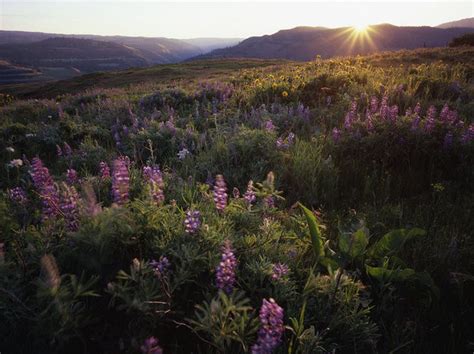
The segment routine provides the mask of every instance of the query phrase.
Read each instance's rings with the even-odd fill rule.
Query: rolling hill
[[[458,27],[465,28],[474,28],[474,17],[470,17],[472,18],[467,18],[455,21],[444,23],[437,26],[439,28],[460,28]]]
[[[134,66],[144,66],[150,64],[139,50],[115,43],[97,41],[88,39],[68,38],[49,38],[38,42],[14,44],[6,44],[0,45],[0,59],[6,60],[12,63],[29,66],[36,68],[73,68],[81,73],[88,73],[96,71],[118,70]]]
[[[207,53],[215,49],[227,47],[237,44],[242,39],[238,38],[206,38],[176,39],[160,37],[145,37],[111,36],[90,35],[72,34],[74,35],[34,32],[12,31],[0,31],[0,44],[21,44],[37,42],[47,39],[57,37],[87,39],[98,41],[115,43],[140,50],[143,56],[149,61],[154,64],[175,63],[197,55]]]
[[[429,27],[400,27],[387,24],[369,26],[366,34],[358,32],[349,27],[332,29],[321,27],[299,27],[287,30],[282,30],[274,34],[257,37],[252,37],[245,40],[233,47],[222,49],[218,49],[206,55],[200,56],[194,59],[209,58],[227,58],[234,57],[257,58],[276,58],[303,61],[311,60],[317,55],[326,58],[336,56],[352,55],[404,49],[413,49],[423,47],[444,47],[454,38],[474,30],[467,28],[455,28],[445,29]]]

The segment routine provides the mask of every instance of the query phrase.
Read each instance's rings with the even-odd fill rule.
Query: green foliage
[[[473,144],[462,139],[472,121],[474,68],[472,48],[440,49],[399,52],[298,63],[255,61],[217,61],[150,68],[122,75],[107,73],[45,87],[42,95],[70,92],[54,99],[27,100],[0,98],[0,191],[0,328],[5,350],[22,353],[42,352],[136,352],[147,337],[156,336],[165,353],[247,352],[257,340],[258,312],[263,299],[273,298],[284,310],[285,335],[276,353],[379,352],[466,352],[472,325],[473,211]],[[67,168],[77,170],[79,181],[71,182],[79,193],[77,208],[79,227],[74,231],[65,228],[64,208],[56,219],[42,220],[43,199],[33,182],[29,160],[40,156],[57,186],[65,185]],[[101,178],[99,163],[104,161],[112,168],[114,158],[129,156],[130,200],[121,205],[113,204],[111,189],[114,178]],[[233,293],[227,295],[216,288],[216,269],[221,261],[221,246],[229,239],[238,263]],[[365,124],[372,97],[384,98],[400,110],[395,120],[382,119],[380,112],[373,113],[374,125],[369,129]],[[160,166],[165,201],[156,203],[142,171],[144,166]],[[424,130],[428,108],[432,105],[440,112],[446,102],[459,118],[455,125],[436,118],[431,131]],[[214,207],[214,175],[223,174],[227,188],[227,207],[219,211]],[[195,233],[186,233],[185,220],[188,210],[200,211],[200,224]],[[424,129],[411,129],[415,115],[404,111],[420,103]],[[26,190],[27,203],[17,203],[9,198],[9,191],[18,186]],[[356,102],[356,120],[350,130],[343,125],[352,102]],[[166,274],[160,274],[151,264],[165,256],[170,264]],[[56,144],[63,148],[66,142],[73,151],[57,157]],[[75,94],[76,90],[90,87],[90,80],[97,81],[97,89]],[[123,86],[124,80],[141,80],[147,75],[146,83]],[[445,143],[447,133],[453,133],[452,145]],[[339,139],[332,137],[335,126],[339,129]],[[288,134],[295,133],[295,139],[289,143]],[[22,166],[11,164],[21,158]]]

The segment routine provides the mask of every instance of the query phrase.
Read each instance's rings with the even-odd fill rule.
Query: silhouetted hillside
[[[140,37],[118,36],[80,35],[69,35],[45,33],[33,32],[11,31],[0,31],[0,44],[20,44],[38,42],[50,38],[62,37],[63,38],[73,38],[90,39],[98,41],[113,42],[140,50],[145,59],[154,64],[174,63],[220,48],[228,47],[236,44],[242,39],[234,38],[198,38],[182,40],[160,37]]]
[[[437,26],[439,28],[460,28],[458,27],[465,28],[474,28],[474,17],[470,17],[472,18],[467,18],[455,21],[444,23]]]
[[[333,29],[318,27],[299,27],[288,30],[282,30],[272,35],[267,35],[259,37],[252,37],[231,48],[220,49],[196,58],[215,58],[236,57],[259,58],[277,58],[304,61],[314,59],[315,55],[320,55],[324,58],[336,56],[374,53],[374,52],[425,47],[439,47],[446,46],[453,38],[472,31],[472,29],[462,28],[443,29],[430,27],[399,27],[387,24],[371,26],[366,32],[358,32],[349,27]]]
[[[50,38],[39,42],[16,44],[4,44],[0,46],[0,59],[4,59],[16,64],[31,66],[36,68],[47,67],[71,67],[76,69],[83,73],[116,69],[121,69],[136,66],[143,66],[148,64],[147,60],[139,50],[127,47],[116,43],[97,41],[88,39],[66,38]]]

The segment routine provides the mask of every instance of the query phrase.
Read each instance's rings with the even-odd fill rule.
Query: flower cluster
[[[153,336],[146,339],[143,344],[140,348],[142,353],[145,354],[162,354],[163,352],[161,348],[158,344],[158,340],[154,337]]]
[[[247,189],[244,195],[244,198],[248,204],[249,205],[250,205],[256,201],[256,196],[253,185],[253,181],[251,179],[248,183]]]
[[[218,266],[216,272],[216,279],[217,287],[222,290],[228,294],[232,293],[236,279],[235,273],[238,265],[231,243],[227,240],[222,248],[222,252],[221,261]]]
[[[165,199],[163,191],[164,185],[162,174],[159,168],[156,165],[155,167],[145,166],[143,169],[143,174],[144,178],[147,182],[149,184],[151,196],[154,201],[158,204],[162,203]]]
[[[126,160],[122,158],[114,159],[113,166],[112,191],[113,201],[118,204],[123,204],[127,202],[129,198],[129,184],[130,180],[129,173],[127,165]]]
[[[102,161],[99,165],[100,169],[100,176],[101,180],[105,180],[110,178],[110,169],[107,163]]]
[[[280,344],[284,330],[284,326],[283,322],[284,312],[282,308],[276,303],[274,299],[270,298],[269,300],[263,299],[263,303],[259,315],[261,325],[258,334],[257,343],[252,346],[251,350],[252,354],[271,354],[274,349]]]
[[[77,171],[71,168],[72,169],[67,169],[67,173],[66,178],[67,183],[71,185],[77,182],[78,178],[77,173]]]
[[[276,144],[277,148],[282,149],[287,149],[294,144],[295,136],[295,134],[291,132],[290,132],[286,138],[280,137],[277,139]]]
[[[19,187],[16,187],[9,190],[8,191],[8,195],[10,200],[18,205],[22,206],[26,205],[28,200],[27,197],[26,193],[23,188]]]
[[[190,154],[190,151],[186,148],[184,148],[180,150],[177,154],[177,155],[180,160],[184,160],[186,157],[186,156]]]
[[[69,186],[65,184],[63,186],[64,188],[61,194],[60,209],[64,217],[66,224],[66,228],[70,231],[76,231],[79,226],[79,210],[78,206],[79,196],[74,186]]]
[[[190,234],[194,234],[199,231],[201,224],[201,215],[199,211],[197,210],[189,210],[186,212],[186,216],[184,222],[185,228],[185,232]]]
[[[48,168],[44,167],[42,162],[40,158],[36,157],[32,161],[30,174],[32,178],[35,187],[39,193],[42,202],[43,208],[43,212],[42,214],[43,220],[46,220],[56,216],[59,211],[59,194],[52,178],[49,173]]]
[[[223,176],[221,175],[217,175],[216,178],[214,186],[213,197],[215,204],[216,208],[220,211],[224,210],[226,208],[228,196],[226,192],[227,192],[227,187]]]
[[[271,279],[275,281],[277,281],[281,279],[289,273],[289,268],[286,264],[280,263],[275,263],[277,264],[273,264],[272,269]]]
[[[163,256],[161,256],[158,261],[154,260],[150,261],[150,265],[158,277],[162,277],[166,275],[171,265],[167,257]]]

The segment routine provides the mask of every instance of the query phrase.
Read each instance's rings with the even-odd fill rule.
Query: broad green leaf
[[[368,244],[368,228],[363,227],[351,234],[340,234],[339,239],[339,248],[344,254],[349,255],[352,259],[356,258],[364,253]]]
[[[416,228],[408,230],[404,229],[393,230],[386,234],[377,242],[370,248],[369,252],[371,256],[375,258],[379,258],[393,255],[400,251],[406,242],[414,237],[423,236],[427,233],[424,230]]]
[[[372,267],[366,264],[366,270],[368,275],[380,282],[401,282],[409,280],[410,278],[414,276],[416,272],[412,268],[398,269],[388,269],[384,267]]]
[[[324,251],[323,244],[319,227],[318,223],[315,216],[312,211],[307,208],[300,203],[298,203],[305,215],[308,225],[310,233],[312,245],[316,258],[317,262],[321,256],[324,256]]]

